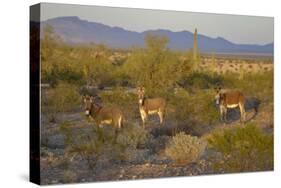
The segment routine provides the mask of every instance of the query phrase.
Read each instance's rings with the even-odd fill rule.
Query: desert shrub
[[[171,114],[173,118],[173,119],[183,122],[189,120],[190,118],[191,109],[188,107],[190,95],[186,90],[182,89],[181,89],[177,91],[173,97],[169,98],[169,102],[170,106],[169,107],[173,113]]]
[[[137,101],[137,95],[133,93],[129,92],[128,92],[124,89],[120,87],[117,87],[111,91],[102,92],[101,95],[102,100],[107,102],[108,103],[112,104],[125,105],[135,104]]]
[[[127,125],[127,127],[120,132],[117,137],[115,145],[113,147],[118,150],[119,154],[118,153],[118,158],[123,161],[129,161],[131,162],[136,160],[139,158],[138,154],[138,150],[145,147],[148,142],[150,136],[146,130],[141,127],[137,126],[131,126]]]
[[[65,156],[68,156],[69,159],[74,157],[75,156],[79,155],[82,159],[86,161],[90,169],[96,168],[95,167],[100,157],[103,153],[105,148],[105,144],[104,142],[105,140],[110,141],[108,140],[112,141],[112,137],[111,139],[107,138],[108,139],[104,138],[104,134],[103,134],[102,130],[93,128],[91,131],[85,132],[80,131],[80,132],[76,130],[76,131],[72,128],[73,124],[69,122],[65,121],[67,122],[63,122],[60,126],[60,131],[64,136],[65,152]]]
[[[114,71],[112,72],[112,76],[114,80],[114,85],[118,87],[132,87],[134,86],[131,79],[130,78],[130,77],[126,71],[126,68],[127,64],[125,63],[119,66],[115,66],[114,68]]]
[[[218,85],[223,85],[224,81],[223,77],[216,74],[209,74],[205,72],[193,72],[192,74],[186,75],[179,80],[180,85],[188,89],[206,89],[213,88]]]
[[[212,90],[196,90],[196,92],[195,93],[191,93],[183,89],[180,89],[171,99],[170,97],[169,103],[174,109],[175,112],[173,113],[174,119],[175,119],[180,122],[178,123],[188,122],[192,122],[196,124],[196,125],[200,124],[201,125],[209,125],[213,123],[219,119],[219,113],[215,106],[214,100],[214,96],[212,92]]]
[[[64,43],[54,32],[51,26],[48,26],[44,28],[43,34],[44,33],[41,45],[41,58],[42,62],[41,73],[41,81],[44,83],[50,83],[54,88],[57,83],[61,81],[76,85],[87,84],[95,85],[100,87],[109,86],[116,84],[115,77],[115,70],[117,66],[112,65],[108,59],[110,51],[105,45],[81,45],[73,47]]]
[[[188,135],[182,132],[177,134],[169,141],[168,145],[165,150],[165,154],[169,157],[177,164],[188,164],[194,162],[202,155],[204,151],[206,146],[205,142],[204,142],[197,137]]]
[[[75,63],[71,62],[63,61],[65,62],[43,62],[42,64],[41,77],[41,81],[44,83],[49,83],[52,87],[56,87],[57,84],[62,81],[71,84],[80,85],[85,83],[81,69],[77,69]]]
[[[237,75],[236,77],[235,74],[228,74],[223,76],[224,80],[223,85],[223,87],[233,89],[237,89],[242,91],[248,95],[254,97],[256,97],[262,100],[267,102],[269,101],[273,101],[273,77],[274,75],[272,71],[268,71],[270,72],[261,73],[249,74],[244,75],[243,79],[239,79]]]
[[[167,48],[168,40],[165,36],[159,36],[147,35],[145,38],[145,49],[133,49],[132,54],[127,60],[123,68],[124,73],[126,73],[130,79],[131,85],[138,86],[145,86],[147,95],[155,96],[170,88],[175,85],[178,77],[179,63],[178,59],[175,53]]]
[[[192,110],[192,115],[193,121],[195,121],[201,124],[206,124],[210,125],[219,120],[219,112],[216,108],[214,101],[213,89],[210,90],[205,90],[197,92],[197,93],[190,98],[190,102],[189,103],[190,107]]]
[[[250,89],[249,94],[258,98],[265,102],[272,102],[273,100],[273,86],[274,88],[273,81],[273,75],[274,77],[273,71],[268,71],[270,72],[263,73],[259,73],[247,76],[246,77],[247,80],[249,80],[248,82],[244,81],[244,85],[243,88],[245,91],[248,87]]]
[[[58,86],[53,89],[50,89],[46,94],[42,96],[42,108],[43,112],[49,112],[53,113],[62,112],[67,112],[73,110],[81,103],[81,99],[79,93],[77,89],[74,85],[64,83],[60,83]]]
[[[48,82],[51,86],[55,87],[58,82],[61,81],[67,82],[73,84],[79,84],[83,83],[82,77],[82,73],[81,69],[77,69],[77,64],[73,60],[69,58],[69,53],[71,48],[64,43],[58,35],[57,36],[52,27],[53,26],[47,25],[43,30],[43,36],[41,44],[41,58],[42,62],[41,73],[41,81],[44,83]]]
[[[41,47],[41,55],[43,60],[44,60],[49,57],[52,57],[56,48],[60,46],[59,45],[62,41],[60,37],[55,33],[54,28],[50,25],[46,25],[43,29],[42,35],[43,34],[42,42],[40,43]]]
[[[130,126],[126,125],[128,126],[118,135],[117,140],[117,144],[119,144],[119,145],[131,148],[136,149],[139,147],[143,146],[147,143],[148,139],[148,132],[143,128],[139,126]]]
[[[94,169],[99,162],[110,162],[131,161],[137,158],[137,149],[143,146],[147,143],[148,137],[147,131],[142,128],[138,127],[127,127],[117,132],[109,127],[101,129],[96,127],[92,127],[91,129],[86,131],[74,129],[72,122],[63,122],[60,126],[60,132],[64,135],[65,151],[65,155],[69,160],[75,156],[80,156],[88,165],[89,169]]]
[[[63,172],[63,176],[62,178],[63,182],[68,183],[76,182],[78,178],[77,174],[73,171],[71,170],[66,170]]]
[[[79,85],[84,83],[82,75],[83,76],[81,71],[77,70],[75,66],[71,65],[72,62],[66,63],[64,63],[60,62],[60,66],[57,66],[60,68],[55,69],[56,72],[52,75],[51,76],[55,75],[54,76],[58,79],[56,80],[67,82],[67,83]]]
[[[96,165],[100,156],[102,155],[103,148],[103,144],[102,140],[93,139],[89,137],[80,138],[77,139],[83,142],[79,143],[78,143],[71,145],[68,146],[67,151],[68,154],[76,154],[78,155],[88,163],[90,169],[93,169]]]
[[[56,72],[57,66],[55,64],[51,64],[46,62],[44,63],[42,63],[41,76],[41,82],[44,83],[49,83],[51,87],[55,87],[58,84],[57,71]]]
[[[114,79],[113,74],[115,71],[116,67],[109,63],[107,61],[105,58],[98,58],[100,59],[89,60],[85,59],[82,63],[83,78],[87,81],[91,81],[93,85],[96,85],[100,87],[111,86],[115,84],[115,77]]]
[[[258,171],[269,170],[273,169],[273,136],[263,133],[262,130],[251,124],[244,126],[246,127],[227,130],[225,130],[221,133],[214,133],[208,140],[210,147],[221,154],[222,158],[219,160],[214,159],[213,166],[215,170],[226,172],[235,172]]]
[[[137,95],[134,93],[126,91],[124,88],[118,87],[110,91],[106,91],[101,93],[101,96],[103,102],[104,100],[104,105],[114,105],[120,107],[123,113],[124,113],[125,119],[133,118],[134,119],[139,116],[138,106],[137,99]]]

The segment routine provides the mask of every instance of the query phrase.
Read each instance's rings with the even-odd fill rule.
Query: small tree
[[[60,42],[62,42],[59,36],[55,34],[53,27],[51,25],[47,24],[43,29],[43,37],[41,41],[41,52],[42,58],[43,60],[48,59],[54,54],[54,51]]]
[[[146,49],[135,49],[132,54],[128,59],[128,63],[126,68],[128,73],[132,79],[135,85],[141,85],[145,87],[148,94],[154,94],[162,89],[164,89],[172,85],[176,75],[176,67],[174,63],[178,63],[177,57],[173,53],[169,51],[167,47],[168,39],[163,36],[154,36],[149,34],[145,37]]]

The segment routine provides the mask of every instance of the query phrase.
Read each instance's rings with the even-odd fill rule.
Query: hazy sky
[[[118,26],[128,30],[141,32],[150,29],[168,29],[172,31],[178,31],[187,30],[193,32],[196,27],[199,34],[203,34],[212,37],[222,37],[234,43],[249,44],[265,44],[273,42],[274,34],[274,22],[273,18],[269,17],[245,16],[218,14],[194,13],[190,12],[174,11],[150,10],[144,9],[116,8],[96,6],[75,5],[59,4],[53,4],[43,3],[41,9],[41,19],[44,20],[57,17],[66,16],[77,16],[81,19],[105,24],[111,26]]]

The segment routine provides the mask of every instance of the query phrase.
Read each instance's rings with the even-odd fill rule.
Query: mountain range
[[[48,24],[54,28],[55,33],[59,35],[66,43],[76,44],[81,43],[88,43],[93,42],[99,44],[101,43],[113,48],[122,48],[127,49],[133,46],[138,46],[143,47],[145,44],[144,37],[148,34],[165,36],[169,38],[168,48],[178,50],[186,50],[193,47],[193,33],[189,31],[183,31],[175,32],[163,29],[149,30],[142,32],[129,31],[120,27],[112,27],[104,24],[82,20],[79,17],[73,16],[67,17],[59,17],[40,22],[42,28]],[[265,44],[267,45],[250,44],[237,44],[229,41],[221,37],[214,38],[200,34],[198,34],[197,39],[198,47],[199,51],[204,52],[229,53],[252,53],[273,54],[273,43]]]

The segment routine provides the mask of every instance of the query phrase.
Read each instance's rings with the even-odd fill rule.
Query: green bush
[[[106,57],[92,60],[85,59],[82,63],[83,79],[88,82],[89,81],[93,82],[91,84],[101,87],[111,86],[115,84],[115,78],[113,78],[113,74],[116,70],[116,66],[115,68],[112,64],[108,63]]]
[[[250,74],[246,74],[243,79],[238,79],[240,78],[236,75],[232,73],[227,74],[223,76],[223,80],[222,87],[230,89],[237,89],[245,93],[245,95],[258,98],[266,102],[272,102],[273,100],[273,86],[274,88],[273,81],[273,75],[274,77],[273,71],[269,71],[269,72]]]
[[[196,124],[197,125],[209,125],[219,120],[219,113],[217,109],[215,108],[214,97],[212,90],[196,90],[195,93],[190,93],[187,91],[182,89],[177,92],[176,92],[174,96],[170,98],[169,103],[174,109],[175,112],[173,113],[174,119],[180,123],[189,122],[187,121],[192,122]]]
[[[222,133],[216,133],[211,136],[208,140],[210,147],[221,154],[223,158],[214,161],[214,169],[219,170],[225,172],[239,172],[256,171],[273,170],[273,136],[265,134],[258,128],[253,125],[249,124],[244,127],[228,130],[226,130]]]
[[[87,162],[89,168],[91,169],[95,168],[96,165],[99,159],[102,155],[106,149],[106,145],[105,141],[110,142],[112,142],[113,138],[106,138],[105,135],[101,129],[96,129],[93,127],[91,131],[84,132],[80,130],[80,131],[76,130],[72,128],[73,124],[69,122],[63,122],[60,126],[60,131],[64,137],[65,150],[64,151],[66,156],[68,156],[68,159],[72,158],[77,155]]]
[[[223,85],[224,82],[223,77],[215,74],[210,74],[202,72],[194,72],[194,73],[184,76],[180,81],[179,79],[180,86],[181,84],[184,88],[191,89],[189,88],[198,89],[207,89],[216,87],[218,85]]]
[[[124,89],[120,87],[117,87],[111,91],[102,92],[101,95],[102,100],[106,102],[107,103],[112,104],[116,104],[121,106],[124,105],[132,105],[137,103],[137,95],[133,93],[129,92],[128,92]]]
[[[60,132],[64,135],[65,151],[66,157],[67,155],[69,159],[76,155],[80,156],[88,165],[89,169],[94,169],[99,161],[115,161],[129,161],[133,160],[139,156],[136,156],[138,148],[143,147],[147,143],[148,139],[148,135],[147,131],[140,127],[127,127],[120,131],[116,132],[108,126],[108,129],[102,129],[94,127],[89,131],[78,130],[74,128],[72,122],[63,122],[60,126]]]
[[[219,112],[216,108],[214,100],[214,96],[213,89],[209,89],[211,90],[200,90],[190,98],[189,105],[189,106],[192,110],[192,120],[200,124],[207,125],[209,126],[210,125],[218,121],[219,119]]]
[[[86,83],[102,87],[107,86],[111,86],[116,83],[112,76],[114,73],[116,67],[109,62],[108,58],[110,55],[110,50],[106,46],[102,45],[81,45],[73,47],[63,42],[54,32],[52,26],[48,26],[44,28],[44,34],[42,39],[41,48],[41,58],[42,62],[41,73],[41,81],[44,83],[48,83],[55,87],[57,83],[62,81],[68,83],[77,85],[86,84]]]
[[[141,146],[143,146],[147,143],[148,139],[148,132],[143,128],[139,126],[134,126],[128,127],[128,124],[126,129],[125,129],[121,132],[120,133],[117,138],[117,144],[119,144],[119,145],[131,148],[136,149]]]
[[[131,56],[127,60],[123,67],[123,71],[127,74],[130,79],[131,85],[138,86],[143,86],[146,88],[146,92],[148,96],[153,96],[158,95],[164,91],[174,86],[179,76],[180,65],[178,58],[175,53],[167,48],[168,40],[165,36],[157,36],[147,35],[145,39],[146,49],[133,49]]]
[[[57,114],[55,113],[62,112],[66,112],[71,111],[78,107],[81,103],[81,98],[76,87],[73,85],[64,83],[60,83],[58,86],[53,89],[52,88],[47,90],[46,92],[42,97],[42,110],[43,112],[52,113]]]
[[[206,143],[201,140],[197,137],[188,135],[182,132],[177,134],[170,140],[165,150],[165,154],[169,157],[177,164],[188,164],[196,161],[203,153],[205,149],[206,145]]]
[[[101,93],[100,95],[102,99],[104,105],[111,106],[109,105],[117,106],[121,109],[124,115],[126,120],[132,120],[139,117],[138,102],[137,104],[138,99],[136,94],[131,92],[126,91],[124,88],[118,87],[110,91],[106,91]]]
[[[139,159],[138,153],[139,149],[143,149],[146,145],[147,144],[149,139],[149,135],[147,131],[141,127],[137,126],[132,126],[134,127],[127,127],[120,132],[117,137],[116,142],[113,146],[113,148],[118,152],[114,152],[118,155],[116,155],[120,160],[125,161],[135,161]]]
[[[169,102],[170,106],[169,107],[173,113],[170,114],[170,116],[177,121],[182,122],[184,122],[190,120],[192,111],[190,107],[189,108],[190,95],[187,91],[183,89],[179,89],[170,99],[169,97]]]

